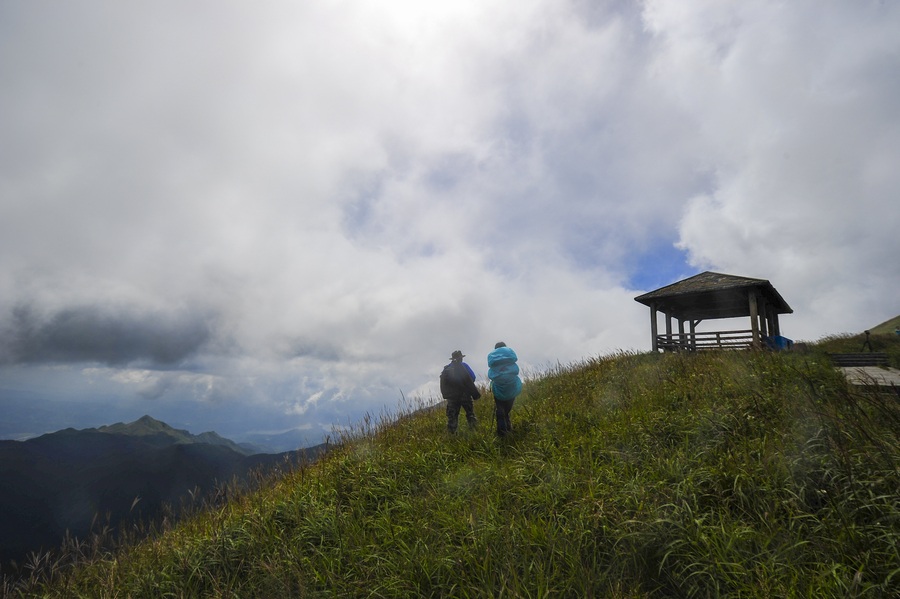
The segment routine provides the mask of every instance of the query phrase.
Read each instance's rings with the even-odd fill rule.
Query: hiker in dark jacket
[[[456,350],[452,354],[450,363],[444,367],[440,377],[440,384],[442,396],[446,400],[447,428],[451,434],[455,434],[458,426],[458,417],[461,408],[465,410],[467,422],[470,429],[477,425],[477,420],[474,411],[473,400],[479,399],[481,395],[474,382],[476,377],[471,368],[461,360],[465,357],[460,350]]]
[[[869,352],[873,352],[874,351],[872,347],[872,345],[869,338],[870,337],[870,333],[869,329],[864,331],[865,335],[865,340],[861,350],[861,352],[865,350],[866,346],[867,347],[869,348]]]
[[[522,382],[518,375],[517,357],[514,351],[503,342],[498,342],[488,357],[488,376],[491,380],[491,388],[495,401],[495,412],[497,423],[497,436],[503,437],[512,432],[510,415],[515,399],[520,393],[522,389]]]

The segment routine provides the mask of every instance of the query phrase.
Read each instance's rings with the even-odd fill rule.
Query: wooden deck
[[[883,387],[894,387],[900,390],[900,370],[892,368],[871,366],[856,366],[852,367],[839,367],[848,382],[854,385],[864,386],[873,385]]]

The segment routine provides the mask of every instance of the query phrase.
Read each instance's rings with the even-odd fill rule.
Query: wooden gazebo
[[[778,315],[794,312],[768,280],[742,277],[708,271],[639,296],[634,299],[650,308],[652,349],[667,351],[715,349],[742,349],[750,347],[761,347],[766,337],[781,337]],[[731,318],[750,317],[750,330],[741,330],[697,333],[696,328],[702,320]],[[658,316],[660,312],[665,316],[665,334],[658,334]],[[678,322],[678,333],[673,332],[673,319]],[[686,322],[689,330],[685,331]]]

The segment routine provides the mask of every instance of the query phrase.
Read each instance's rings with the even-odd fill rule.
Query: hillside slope
[[[116,527],[123,522],[150,522],[163,511],[173,517],[182,503],[192,497],[204,497],[231,480],[246,482],[254,473],[280,468],[285,460],[314,459],[324,447],[315,447],[291,453],[246,455],[234,451],[228,444],[199,442],[201,438],[223,439],[214,433],[183,439],[164,423],[145,416],[138,427],[127,425],[80,430],[68,429],[20,442],[0,440],[0,573],[10,572],[11,559],[21,564],[28,553],[59,547],[68,533],[84,541],[88,539],[96,517]]]
[[[876,334],[896,334],[895,331],[900,325],[900,315],[897,316],[882,323],[870,329],[870,332]]]
[[[235,499],[223,509],[198,515],[151,543],[75,570],[57,569],[53,585],[32,588],[33,596],[248,597],[654,597],[891,596],[900,572],[900,412],[893,390],[849,388],[822,351],[804,355],[736,352],[693,355],[623,355],[585,361],[528,381],[513,413],[514,436],[499,442],[491,431],[490,395],[475,404],[482,425],[476,432],[448,437],[442,410],[423,410],[395,421],[368,422],[324,460],[283,477],[255,493]]]

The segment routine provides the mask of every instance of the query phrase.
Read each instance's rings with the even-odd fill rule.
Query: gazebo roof
[[[777,314],[793,313],[793,311],[768,280],[742,277],[708,271],[636,297],[635,301],[651,307],[655,305],[657,309],[667,314],[687,320],[717,319],[750,316],[749,295],[751,291],[755,291],[758,297],[764,299],[770,308]]]

